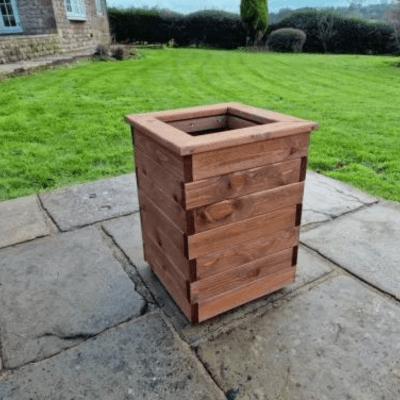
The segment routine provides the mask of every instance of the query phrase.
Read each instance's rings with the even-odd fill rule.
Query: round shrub
[[[279,52],[301,52],[304,44],[306,40],[306,36],[305,32],[299,29],[289,28],[282,28],[274,31],[270,34],[267,40],[266,44],[268,49],[272,51]]]

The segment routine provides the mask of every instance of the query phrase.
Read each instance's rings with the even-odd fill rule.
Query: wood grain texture
[[[189,177],[185,176],[184,158],[177,155],[161,145],[141,132],[137,129],[134,130],[135,141],[135,145],[140,151],[144,152],[146,156],[150,158],[160,166],[165,169],[177,178],[177,180],[185,182],[190,182]]]
[[[163,251],[179,269],[186,278],[186,279],[191,280],[190,265],[193,265],[189,261],[184,252],[185,244],[186,240],[184,234],[142,193],[139,193],[139,197],[141,202],[141,216],[143,233],[150,237]]]
[[[199,280],[190,284],[190,295],[189,299],[191,303],[201,303],[220,295],[240,287],[244,285],[248,285],[256,281],[279,272],[287,268],[292,266],[293,249],[291,248],[283,251],[235,268],[210,277],[205,279]]]
[[[141,183],[140,192],[143,192],[170,220],[174,222],[183,233],[194,233],[194,218],[190,212],[186,212],[179,203],[175,201],[169,196],[152,180],[147,177],[140,171],[138,171],[137,176]]]
[[[307,156],[308,146],[308,133],[255,143],[246,144],[241,146],[230,147],[213,151],[206,152],[193,155],[192,161],[193,169],[193,177],[194,181],[242,170],[290,160],[296,158]]]
[[[258,280],[251,284],[233,290],[209,301],[199,304],[198,312],[199,316],[199,323],[222,313],[256,299],[267,295],[281,289],[286,285],[294,282],[295,278],[296,269],[292,267],[289,267],[265,278]]]
[[[299,182],[300,178],[301,158],[296,158],[286,162],[266,165],[259,167],[234,172],[219,176],[184,184],[185,200],[185,205],[186,209],[192,209],[218,202],[226,199],[230,199],[288,184]]]
[[[219,129],[227,127],[227,114],[212,116],[200,118],[192,118],[187,120],[173,121],[167,123],[176,128],[188,133],[209,130]]]
[[[253,240],[249,240],[234,247],[201,256],[196,259],[196,280],[203,279],[222,272],[227,271],[265,257],[274,253],[277,253],[286,249],[292,248],[298,244],[299,227],[295,227],[289,229],[283,230],[267,236],[263,236]]]
[[[144,238],[146,245],[146,258],[152,267],[154,272],[166,288],[170,295],[172,296],[176,303],[190,321],[192,318],[192,308],[187,297],[187,286],[185,278],[180,273],[178,269],[168,257],[158,247],[149,236],[144,233]]]
[[[160,165],[154,161],[138,148],[136,148],[135,154],[137,166],[137,170],[143,175],[153,182],[156,185],[173,201],[184,207],[184,196],[183,183],[181,182]]]
[[[296,206],[292,206],[281,210],[251,218],[211,230],[191,235],[187,237],[188,243],[188,259],[194,259],[203,255],[236,246],[246,241],[271,234],[295,226],[296,212]]]
[[[304,182],[300,182],[275,188],[228,200],[223,201],[199,208],[194,211],[194,233],[203,232],[249,218],[264,214],[298,204],[302,202],[303,196]]]
[[[240,129],[258,125],[261,123],[242,118],[232,115],[228,114],[227,117],[227,125],[228,129]]]

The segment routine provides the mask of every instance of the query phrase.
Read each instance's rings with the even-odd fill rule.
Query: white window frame
[[[67,11],[68,19],[70,20],[85,21],[87,20],[85,7],[84,2],[84,0],[65,0],[65,4]],[[69,2],[71,6],[72,10],[73,11],[69,11],[67,6],[67,2]]]
[[[107,7],[106,6],[106,0],[97,0],[95,1],[96,5],[96,11],[97,15],[101,15],[101,16],[105,15]]]
[[[14,17],[16,22],[16,26],[10,27],[6,27],[4,24],[3,19],[3,15],[0,10],[0,34],[17,33],[22,33],[23,31],[20,20],[17,6],[15,0],[11,0],[11,5],[13,12]]]

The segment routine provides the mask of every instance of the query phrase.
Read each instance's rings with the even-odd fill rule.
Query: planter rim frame
[[[131,125],[135,125],[146,134],[176,154],[182,156],[246,144],[259,142],[268,139],[274,139],[294,135],[319,129],[319,125],[317,123],[266,110],[232,102],[214,105],[185,108],[126,116],[125,121]],[[194,136],[168,124],[172,122],[226,115],[228,114],[253,121],[260,125]]]

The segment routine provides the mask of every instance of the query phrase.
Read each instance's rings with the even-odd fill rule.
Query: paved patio
[[[128,175],[50,193],[0,203],[0,400],[145,399],[312,400],[372,399],[399,400],[400,391],[400,205],[376,199],[341,183],[309,171],[307,175],[296,282],[280,291],[201,324],[190,326],[143,259],[135,174]]]

